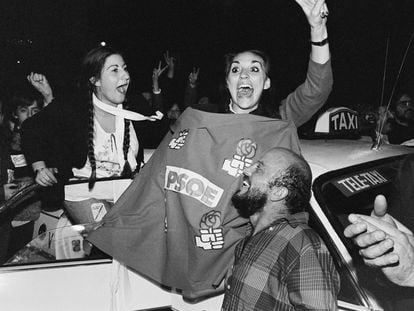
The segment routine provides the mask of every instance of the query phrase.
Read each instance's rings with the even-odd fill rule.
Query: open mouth
[[[237,89],[237,96],[240,97],[248,97],[252,96],[253,92],[253,88],[249,85],[239,85]]]
[[[249,177],[245,175],[243,175],[242,183],[241,188],[240,190],[242,191],[246,191],[250,188],[250,184]]]
[[[127,93],[129,83],[124,83],[126,84],[123,84],[117,87],[118,92],[120,92],[122,94],[126,94],[126,91]]]

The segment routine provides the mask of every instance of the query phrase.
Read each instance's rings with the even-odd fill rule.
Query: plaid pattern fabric
[[[226,281],[226,290],[222,310],[230,311],[241,310],[260,310],[265,311],[276,310],[280,311],[289,310],[337,310],[337,294],[339,290],[340,280],[332,259],[325,244],[315,231],[308,227],[307,222],[308,214],[303,212],[276,221],[271,226],[252,236],[248,236],[237,245],[235,252],[235,262],[231,274]]]

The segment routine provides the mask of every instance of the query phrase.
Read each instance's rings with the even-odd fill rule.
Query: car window
[[[408,155],[370,162],[325,174],[316,179],[313,186],[315,198],[352,258],[352,262],[356,269],[356,278],[353,278],[348,265],[344,261],[335,249],[335,244],[324,229],[324,225],[313,215],[313,222],[318,231],[333,251],[341,276],[341,289],[339,298],[344,301],[358,304],[364,300],[360,292],[357,296],[358,289],[362,288],[364,292],[374,296],[377,301],[387,310],[392,310],[392,303],[396,300],[412,294],[390,284],[382,275],[380,271],[370,268],[364,264],[355,245],[343,235],[343,231],[349,223],[347,218],[350,213],[356,213],[369,215],[373,208],[373,203],[376,195],[381,194],[385,195],[389,204],[388,212],[412,230],[414,226],[414,211],[409,208],[412,203],[412,193],[414,178],[414,156]]]
[[[0,266],[15,266],[32,264],[65,262],[65,266],[68,262],[84,260],[110,259],[110,257],[89,244],[85,239],[89,231],[96,227],[97,223],[90,223],[79,225],[73,225],[65,212],[61,202],[45,195],[42,188],[33,182],[26,184],[14,195],[6,201],[0,202],[0,232],[3,238],[0,242]],[[118,197],[130,183],[132,179],[123,177],[99,178],[95,184],[103,182],[113,182]],[[86,180],[72,180],[67,184],[76,185],[89,182]],[[105,211],[101,206],[99,215],[103,217]],[[100,204],[95,204],[98,208]]]
[[[96,225],[92,224],[86,224],[84,225],[68,225],[52,230],[47,231],[39,235],[12,256],[4,265],[5,266],[27,265],[31,264],[50,263],[61,261],[67,263],[67,262],[83,260],[110,259],[109,256],[91,245],[86,239],[88,232],[93,229]]]

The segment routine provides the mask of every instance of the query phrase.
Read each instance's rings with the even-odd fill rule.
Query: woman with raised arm
[[[296,0],[306,15],[310,28],[310,38],[311,50],[306,81],[284,99],[278,107],[274,106],[272,102],[267,102],[262,99],[264,93],[271,88],[270,69],[269,57],[263,51],[255,50],[249,50],[225,55],[225,85],[229,94],[229,104],[225,107],[225,111],[240,114],[246,113],[292,120],[297,127],[308,121],[317,110],[321,108],[326,101],[332,89],[333,81],[326,23],[328,11],[324,0],[312,1]]]

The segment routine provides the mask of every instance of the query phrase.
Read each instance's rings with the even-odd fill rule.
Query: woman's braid
[[[131,167],[128,161],[128,155],[130,143],[130,120],[126,119],[124,121],[125,126],[124,133],[123,152],[125,162],[124,167],[122,174],[124,176],[129,176],[132,172]]]
[[[95,183],[96,179],[96,162],[94,150],[94,107],[92,101],[92,96],[90,96],[88,114],[89,112],[88,129],[88,151],[87,155],[91,166],[91,174],[89,179],[89,183],[88,185],[89,189],[92,189]]]

